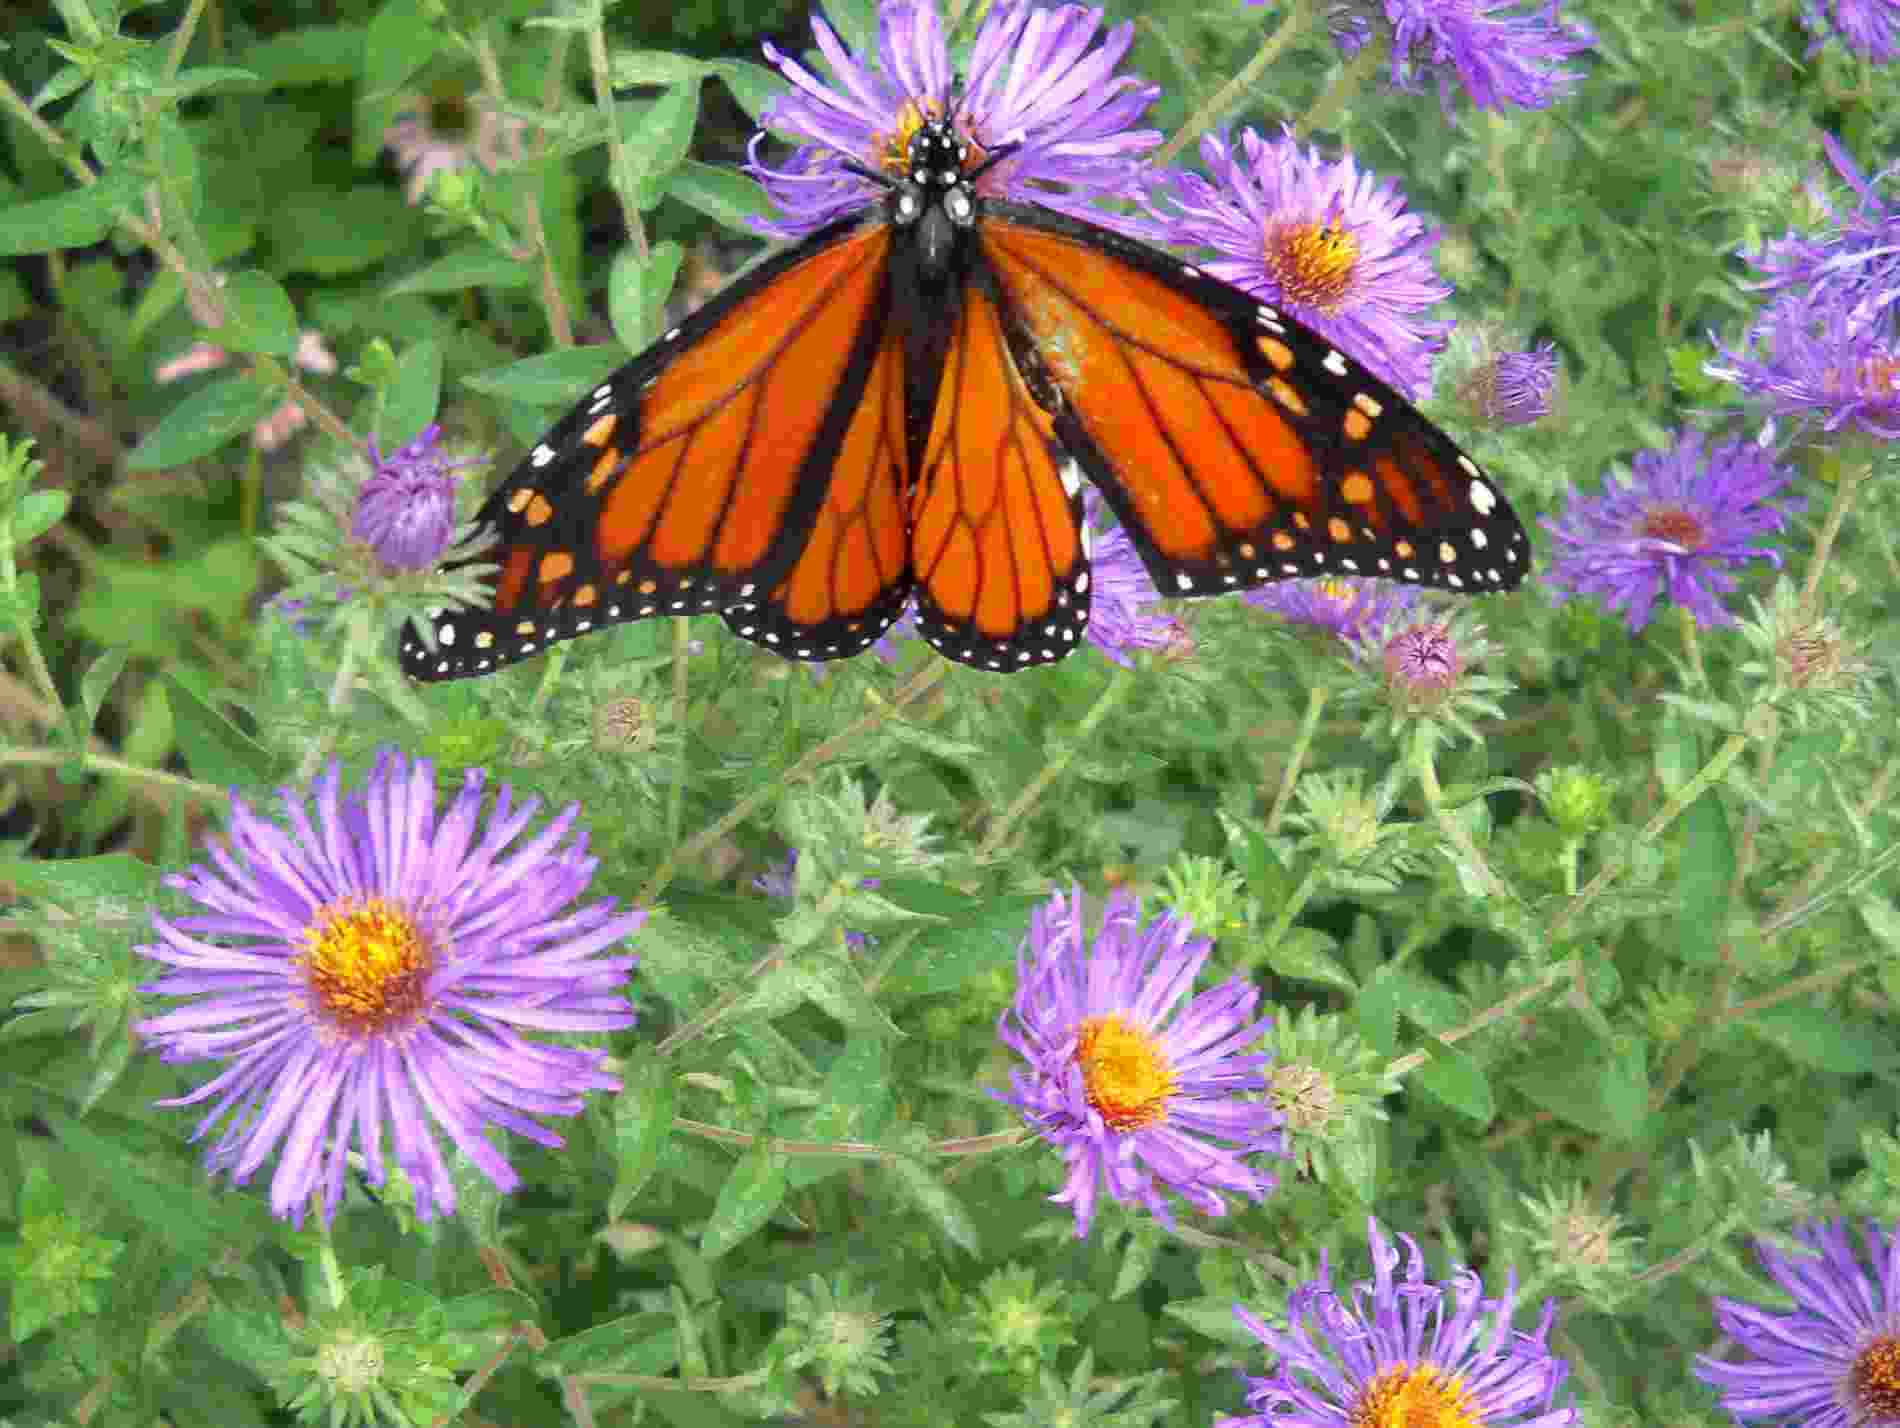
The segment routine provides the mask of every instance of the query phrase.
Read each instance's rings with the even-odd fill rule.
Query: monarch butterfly
[[[1527,536],[1504,497],[1475,463],[1386,383],[1286,314],[1154,247],[1048,208],[978,194],[975,181],[1008,150],[976,157],[951,118],[920,123],[896,177],[851,165],[884,189],[881,202],[833,221],[754,270],[609,378],[552,428],[477,513],[496,541],[493,608],[437,612],[432,647],[407,630],[400,649],[405,672],[424,681],[481,675],[595,628],[652,616],[719,612],[732,631],[794,660],[830,660],[863,652],[915,601],[919,632],[946,657],[1004,673],[1063,658],[1081,641],[1090,608],[1089,539],[1080,478],[1091,480],[1125,528],[1162,595],[1209,596],[1294,577],[1338,571],[1474,593],[1515,588],[1529,568]]]

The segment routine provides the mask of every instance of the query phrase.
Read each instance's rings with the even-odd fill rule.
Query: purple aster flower
[[[1091,602],[1085,638],[1116,663],[1129,668],[1131,651],[1179,649],[1186,637],[1179,620],[1158,609],[1161,598],[1133,543],[1092,486],[1084,494],[1085,520],[1093,533],[1090,552]]]
[[[1529,425],[1549,414],[1557,379],[1558,367],[1555,344],[1547,341],[1528,351],[1488,353],[1460,385],[1460,396],[1481,422],[1492,427]]]
[[[1342,1428],[1349,1424],[1465,1424],[1477,1428],[1567,1428],[1578,1421],[1575,1408],[1552,1406],[1569,1367],[1547,1347],[1557,1303],[1547,1299],[1535,1333],[1513,1331],[1517,1278],[1512,1270],[1502,1299],[1488,1299],[1479,1275],[1461,1266],[1443,1284],[1425,1278],[1423,1257],[1412,1237],[1403,1235],[1405,1271],[1397,1277],[1402,1253],[1367,1219],[1374,1280],[1355,1283],[1345,1298],[1335,1293],[1324,1252],[1317,1278],[1296,1288],[1287,1301],[1287,1331],[1276,1330],[1237,1304],[1234,1311],[1244,1326],[1279,1360],[1271,1378],[1247,1378],[1249,1416],[1219,1419],[1220,1428]]]
[[[1279,582],[1244,592],[1242,599],[1259,608],[1281,616],[1292,624],[1309,627],[1337,637],[1358,655],[1362,641],[1379,636],[1389,622],[1411,610],[1418,600],[1416,589],[1387,582],[1349,577],[1325,577]]]
[[[1892,168],[1870,179],[1862,174],[1835,136],[1823,134],[1823,147],[1832,167],[1859,200],[1852,207],[1838,208],[1818,182],[1807,185],[1812,201],[1827,217],[1827,231],[1819,234],[1788,234],[1743,257],[1760,275],[1750,286],[1758,290],[1806,295],[1863,311],[1887,307],[1900,300],[1900,206],[1884,201],[1877,186],[1895,172]]]
[[[1596,43],[1587,26],[1562,18],[1558,0],[1523,8],[1524,0],[1350,0],[1332,7],[1330,22],[1336,44],[1348,57],[1358,53],[1379,29],[1391,35],[1391,82],[1401,89],[1416,90],[1425,71],[1436,73],[1443,107],[1448,114],[1459,83],[1480,109],[1543,108],[1574,84],[1580,72],[1562,67],[1564,61]]]
[[[1382,651],[1382,665],[1389,685],[1415,700],[1430,702],[1456,687],[1466,668],[1468,654],[1461,649],[1456,633],[1448,623],[1428,620],[1404,626],[1385,641]]]
[[[1900,56],[1900,0],[1806,0],[1801,11],[1802,22],[1816,37],[1808,53],[1813,53],[1821,47],[1830,28],[1849,49],[1877,63],[1888,63]]]
[[[1417,315],[1452,292],[1432,266],[1430,250],[1442,236],[1409,211],[1396,181],[1380,182],[1348,155],[1333,161],[1300,146],[1290,132],[1271,142],[1243,129],[1237,154],[1220,135],[1203,135],[1200,151],[1211,177],[1184,171],[1170,172],[1164,196],[1170,207],[1155,210],[1142,236],[1181,246],[1211,248],[1219,255],[1200,264],[1210,273],[1280,305],[1351,354],[1400,391],[1416,400],[1430,390],[1431,356],[1444,348],[1452,322],[1427,320]]]
[[[1659,594],[1688,610],[1701,626],[1731,624],[1735,618],[1720,605],[1718,597],[1736,587],[1730,570],[1758,557],[1780,566],[1780,554],[1757,540],[1783,528],[1800,501],[1771,501],[1790,478],[1770,453],[1752,441],[1737,439],[1708,445],[1699,432],[1685,430],[1672,449],[1637,453],[1630,482],[1608,481],[1601,496],[1588,497],[1573,489],[1562,516],[1540,521],[1559,547],[1547,573],[1559,602],[1579,594],[1599,595],[1613,609],[1622,610],[1632,632],[1643,629]]]
[[[1881,440],[1900,440],[1900,307],[1847,306],[1845,300],[1790,293],[1775,301],[1749,332],[1742,347],[1732,350],[1716,341],[1722,360],[1705,364],[1708,374],[1733,382],[1750,395],[1765,397],[1773,413],[1807,423],[1818,419],[1827,433],[1849,428]]]
[[[1160,90],[1114,71],[1134,40],[1132,23],[1113,27],[1096,43],[1103,12],[1073,4],[1047,10],[1013,0],[993,5],[977,30],[962,86],[955,85],[946,38],[935,0],[881,0],[877,54],[855,57],[820,16],[812,18],[814,37],[835,78],[829,86],[803,64],[767,43],[766,56],[794,86],[761,114],[762,126],[809,140],[778,167],[761,161],[756,136],[748,166],[785,215],[754,224],[770,237],[797,238],[878,199],[884,190],[850,166],[891,174],[905,171],[910,139],[924,122],[947,117],[973,149],[973,166],[1004,144],[1014,148],[977,180],[979,193],[1040,204],[1114,227],[1116,216],[1091,206],[1093,196],[1137,197],[1144,177],[1138,156],[1162,142],[1158,131],[1131,129]]]
[[[1778,1313],[1719,1295],[1714,1300],[1717,1323],[1750,1356],[1737,1363],[1700,1355],[1696,1376],[1722,1392],[1723,1405],[1737,1421],[1773,1419],[1813,1428],[1871,1428],[1900,1422],[1900,1236],[1869,1221],[1863,1229],[1867,1255],[1862,1259],[1842,1222],[1826,1222],[1797,1227],[1793,1237],[1818,1252],[1818,1256],[1785,1253],[1760,1240],[1755,1246],[1762,1265],[1797,1306],[1792,1313]]]
[[[1019,957],[1017,994],[999,1022],[998,1037],[1028,1063],[997,1098],[1017,1108],[1032,1128],[1060,1150],[1068,1164],[1066,1183],[1052,1201],[1073,1205],[1078,1238],[1086,1235],[1101,1191],[1120,1202],[1140,1204],[1172,1226],[1172,1209],[1157,1180],[1209,1216],[1226,1212],[1222,1191],[1263,1199],[1278,1183],[1275,1176],[1246,1162],[1250,1156],[1285,1154],[1284,1119],[1266,1099],[1242,1099],[1267,1087],[1267,1054],[1242,1054],[1269,1023],[1252,1020],[1259,990],[1240,976],[1184,1002],[1213,946],[1173,913],[1141,925],[1139,901],[1121,889],[1108,896],[1092,948],[1086,943],[1080,890],[1036,909]]]
[[[506,857],[502,852],[533,820],[539,800],[516,804],[505,784],[478,838],[483,771],[471,769],[447,814],[437,818],[434,767],[386,749],[359,793],[342,793],[335,764],[313,784],[314,818],[304,795],[283,790],[284,827],[259,816],[234,794],[228,844],[209,845],[211,863],[164,880],[206,910],[174,921],[153,915],[160,941],[137,950],[172,969],[142,990],[192,1000],[137,1025],[166,1062],[225,1061],[216,1077],[166,1106],[212,1102],[193,1139],[223,1124],[206,1164],[243,1184],[276,1148],[272,1213],[299,1223],[312,1196],[321,1192],[326,1223],[341,1199],[346,1157],[358,1152],[371,1184],[385,1183],[384,1128],[424,1220],[454,1210],[457,1192],[436,1133],[440,1131],[502,1191],[513,1190],[519,1177],[484,1132],[494,1124],[555,1148],[564,1142],[533,1117],[579,1113],[584,1090],[618,1090],[620,1081],[600,1068],[605,1052],[539,1043],[522,1032],[590,1033],[624,1028],[635,1018],[622,993],[634,956],[600,956],[638,928],[645,911],[617,913],[611,898],[573,908],[596,868],[583,835],[567,838],[579,810],[575,804]]]
[[[432,422],[417,438],[385,458],[373,440],[369,443],[373,470],[359,491],[351,535],[369,544],[383,564],[401,570],[421,570],[432,566],[449,544],[454,534],[456,471],[471,463],[453,463],[436,446],[441,427]]]

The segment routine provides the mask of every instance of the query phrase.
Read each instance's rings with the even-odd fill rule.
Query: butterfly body
[[[793,659],[839,659],[865,650],[915,601],[919,632],[947,657],[1005,673],[1063,657],[1082,640],[1089,614],[1089,537],[1080,495],[1086,477],[1126,528],[1162,595],[1203,597],[1306,574],[1361,574],[1470,592],[1512,588],[1528,569],[1528,543],[1508,504],[1478,467],[1389,387],[1291,317],[1161,251],[1060,213],[982,194],[985,167],[948,121],[921,125],[881,200],[771,257],[606,381],[550,431],[477,514],[496,539],[493,609],[439,612],[433,651],[411,631],[400,646],[405,672],[424,680],[476,676],[598,627],[631,619],[718,611],[735,633]]]

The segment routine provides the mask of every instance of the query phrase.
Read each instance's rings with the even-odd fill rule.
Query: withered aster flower
[[[1755,1249],[1765,1269],[1797,1306],[1792,1313],[1776,1312],[1723,1296],[1715,1297],[1715,1316],[1723,1332],[1740,1345],[1746,1357],[1736,1363],[1700,1355],[1695,1375],[1721,1392],[1724,1407],[1737,1421],[1772,1420],[1808,1428],[1872,1428],[1900,1422],[1900,1235],[1869,1221],[1863,1228],[1865,1255],[1859,1253],[1843,1222],[1818,1222],[1795,1229],[1792,1237],[1819,1252],[1814,1256],[1785,1253],[1760,1240]]]
[[[1017,994],[998,1024],[998,1037],[1028,1063],[997,1098],[1017,1108],[1034,1131],[1062,1152],[1070,1171],[1054,1202],[1072,1205],[1078,1238],[1086,1235],[1100,1195],[1143,1206],[1171,1226],[1174,1216],[1163,1187],[1210,1216],[1226,1212],[1222,1191],[1262,1199],[1278,1184],[1275,1176],[1248,1162],[1257,1156],[1286,1154],[1282,1117],[1265,1097],[1243,1095],[1265,1090],[1269,1055],[1242,1053],[1258,1040],[1268,1020],[1253,1020],[1259,990],[1240,976],[1187,1000],[1213,945],[1172,913],[1142,924],[1138,900],[1121,889],[1108,896],[1092,947],[1086,939],[1080,890],[1037,908],[1019,956]]]
[[[1562,63],[1595,43],[1587,28],[1561,16],[1558,0],[1526,5],[1524,0],[1347,0],[1332,7],[1331,26],[1336,45],[1348,56],[1358,53],[1379,29],[1391,35],[1391,82],[1401,89],[1416,90],[1427,73],[1437,76],[1442,106],[1448,111],[1460,85],[1480,109],[1542,108],[1570,89],[1581,75]]]
[[[451,462],[437,446],[441,426],[431,423],[417,438],[385,457],[372,439],[369,449],[373,470],[360,489],[351,534],[369,544],[383,563],[395,569],[420,570],[432,566],[452,541],[455,525],[456,471],[468,463]]]
[[[1806,0],[1800,13],[1803,24],[1816,36],[1810,54],[1819,49],[1830,31],[1838,35],[1850,50],[1877,63],[1888,63],[1900,57],[1900,0]]]
[[[1529,425],[1549,414],[1557,379],[1558,365],[1554,343],[1546,342],[1526,351],[1487,353],[1459,385],[1459,395],[1481,422],[1493,427]]]
[[[1416,589],[1383,581],[1346,577],[1324,577],[1278,582],[1245,592],[1243,600],[1298,625],[1307,626],[1334,635],[1358,655],[1362,641],[1379,637],[1389,621],[1411,610],[1418,600]]]
[[[578,804],[504,857],[539,809],[538,799],[517,805],[505,784],[481,830],[483,771],[471,770],[446,814],[438,817],[432,765],[385,750],[360,792],[343,792],[335,764],[305,793],[282,792],[283,826],[261,817],[234,795],[228,843],[209,844],[211,863],[165,880],[205,910],[176,920],[154,915],[159,941],[137,950],[171,969],[142,990],[191,1000],[139,1024],[136,1031],[169,1062],[222,1061],[225,1068],[198,1089],[161,1105],[212,1104],[193,1138],[223,1126],[206,1164],[243,1184],[278,1150],[271,1188],[272,1213],[299,1222],[318,1193],[327,1222],[341,1199],[347,1158],[355,1151],[371,1184],[385,1183],[385,1131],[423,1219],[454,1210],[457,1193],[436,1133],[441,1132],[503,1192],[519,1177],[484,1132],[494,1125],[556,1148],[564,1142],[534,1118],[577,1114],[585,1091],[618,1089],[620,1082],[600,1068],[605,1052],[531,1041],[523,1032],[591,1033],[624,1028],[635,1019],[622,991],[635,957],[602,955],[636,930],[645,912],[618,913],[611,898],[573,907],[596,869],[582,834],[569,838]]]
[[[1294,1290],[1287,1303],[1288,1329],[1283,1333],[1236,1304],[1236,1316],[1278,1361],[1271,1378],[1247,1378],[1249,1416],[1218,1419],[1221,1428],[1345,1428],[1349,1425],[1455,1424],[1478,1428],[1567,1428],[1578,1421],[1575,1408],[1553,1406],[1569,1367],[1547,1347],[1557,1303],[1547,1299],[1535,1333],[1513,1331],[1517,1279],[1513,1270],[1501,1299],[1487,1299],[1480,1276],[1462,1267],[1441,1284],[1425,1277],[1423,1257],[1411,1236],[1400,1235],[1404,1256],[1369,1217],[1368,1234],[1375,1279],[1354,1284],[1345,1296],[1334,1291],[1325,1254],[1317,1277]]]
[[[449,88],[424,98],[417,97],[398,113],[384,134],[384,144],[407,177],[404,196],[412,206],[423,200],[433,175],[477,165],[492,173],[504,162],[520,160],[526,153],[526,125],[522,120],[494,110],[485,100]]]
[[[1213,249],[1216,255],[1200,264],[1208,272],[1283,307],[1409,397],[1420,399],[1430,388],[1432,355],[1444,349],[1452,324],[1418,315],[1453,291],[1434,270],[1429,252],[1442,236],[1409,211],[1396,181],[1379,181],[1348,154],[1334,161],[1300,145],[1290,132],[1271,142],[1243,129],[1236,150],[1218,135],[1204,135],[1200,151],[1210,176],[1174,170],[1142,235],[1172,245]]]
[[[784,215],[754,225],[769,236],[795,239],[878,199],[884,189],[848,166],[854,164],[884,173],[903,173],[910,139],[926,120],[949,117],[977,161],[1004,144],[1016,146],[976,183],[981,194],[1037,203],[1114,227],[1116,216],[1091,205],[1094,195],[1136,197],[1142,188],[1141,154],[1162,142],[1158,131],[1131,129],[1160,89],[1113,73],[1133,42],[1133,25],[1114,26],[1096,43],[1103,11],[1071,4],[1051,11],[1012,0],[993,5],[979,27],[961,87],[954,84],[948,47],[935,0],[881,0],[877,54],[853,55],[821,17],[812,18],[814,37],[835,78],[829,86],[794,58],[767,43],[766,56],[794,86],[761,114],[762,126],[809,140],[780,165],[764,163],[755,137],[749,166]]]
[[[1546,574],[1558,602],[1583,594],[1594,595],[1623,614],[1632,632],[1644,628],[1659,595],[1688,610],[1702,627],[1734,622],[1719,598],[1736,587],[1732,570],[1756,558],[1780,565],[1780,555],[1761,538],[1784,528],[1799,500],[1772,500],[1791,478],[1770,453],[1751,440],[1737,439],[1710,444],[1696,431],[1686,429],[1671,450],[1637,453],[1630,481],[1608,480],[1601,496],[1587,496],[1574,489],[1561,516],[1541,521],[1557,546]]]

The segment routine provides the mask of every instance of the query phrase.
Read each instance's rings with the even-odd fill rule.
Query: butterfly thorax
[[[921,125],[909,142],[905,173],[896,181],[889,203],[890,222],[909,234],[919,279],[934,286],[951,278],[960,235],[974,227],[977,211],[972,174],[965,172],[971,149],[948,121],[936,120]]]

